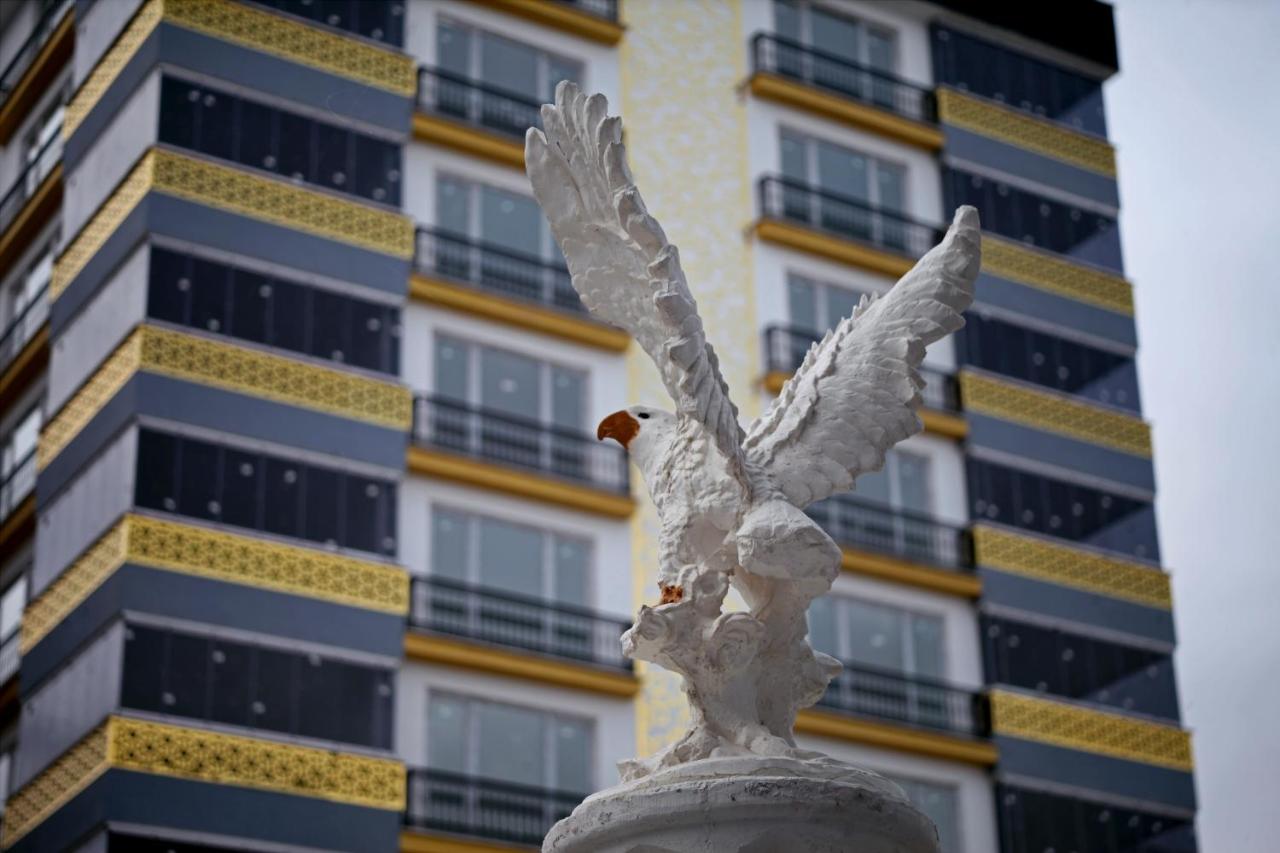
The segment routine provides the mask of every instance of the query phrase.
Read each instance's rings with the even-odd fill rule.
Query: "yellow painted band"
[[[412,123],[414,137],[421,141],[446,147],[508,167],[524,171],[524,148],[523,143],[456,121],[421,112],[415,112]]]
[[[882,555],[846,548],[842,548],[842,568],[847,571],[937,592],[969,598],[976,598],[981,594],[982,586],[980,579],[972,572],[948,571]]]
[[[754,227],[755,236],[759,239],[840,263],[862,268],[872,272],[896,278],[906,274],[914,265],[914,261],[904,257],[826,234],[801,226],[769,219],[758,221]]]
[[[625,31],[624,27],[617,23],[563,4],[541,0],[473,0],[495,10],[523,18],[532,22],[602,44],[613,45],[620,41]]]
[[[973,740],[847,716],[822,710],[808,709],[797,714],[795,732],[844,740],[921,755],[982,766],[993,766],[998,760],[998,748],[989,741]]]

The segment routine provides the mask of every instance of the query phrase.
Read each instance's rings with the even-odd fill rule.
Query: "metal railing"
[[[49,310],[47,282],[0,334],[0,372],[7,368],[48,319]]]
[[[932,91],[887,73],[785,38],[766,33],[757,33],[752,39],[752,71],[770,73],[785,77],[922,122],[933,124],[937,122],[936,99]]]
[[[62,159],[63,143],[61,129],[43,145],[34,158],[30,160],[0,201],[0,235],[6,231],[45,179]]]
[[[953,686],[940,681],[846,662],[842,671],[831,683],[817,705],[846,713],[977,738],[990,736],[990,718],[986,694]]]
[[[18,670],[20,666],[21,656],[20,648],[21,634],[20,630],[15,629],[0,645],[0,685],[6,683]]]
[[[522,844],[539,845],[555,822],[567,816],[588,795],[558,791],[494,780],[478,778],[429,768],[410,768],[407,773],[408,789],[405,824],[411,827],[469,835]]]
[[[618,22],[618,5],[617,0],[555,0],[560,3],[577,9],[600,18],[613,22]]]
[[[842,494],[810,505],[805,512],[838,544],[880,553],[936,567],[965,572],[973,570],[973,554],[971,536],[965,528],[951,525],[927,517],[859,498],[852,494]]]
[[[441,230],[418,227],[416,239],[415,266],[420,273],[462,282],[508,297],[534,302],[541,305],[586,315],[586,311],[572,285],[569,272],[566,266]]]
[[[40,17],[32,31],[0,74],[0,107],[8,100],[20,80],[61,20],[63,15],[74,5],[74,0],[62,0],[50,4]]]
[[[421,396],[415,399],[413,433],[414,443],[568,480],[599,489],[626,495],[630,493],[628,460],[623,448],[599,442],[586,434],[473,406],[461,401],[435,396]]]
[[[410,626],[535,653],[625,671],[632,669],[631,661],[622,655],[620,637],[630,626],[629,622],[585,609],[490,588],[474,586],[436,576],[413,579]]]
[[[761,217],[796,223],[843,238],[871,244],[879,248],[914,259],[921,256],[940,241],[944,232],[942,228],[917,221],[892,210],[874,207],[864,201],[824,191],[801,182],[777,176],[765,176],[758,184]]]
[[[766,372],[792,373],[798,369],[812,345],[821,339],[824,334],[809,329],[772,325],[764,330],[764,355]],[[918,371],[926,384],[920,392],[924,407],[947,412],[957,412],[961,411],[959,385],[954,375],[925,367],[919,367]]]
[[[460,121],[522,142],[528,128],[539,124],[541,104],[528,97],[439,69],[423,67],[419,69],[417,101],[419,110]]]
[[[36,480],[36,451],[34,447],[5,475],[0,483],[0,523],[7,519],[33,490]]]

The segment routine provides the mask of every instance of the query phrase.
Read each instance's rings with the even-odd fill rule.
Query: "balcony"
[[[890,74],[785,38],[766,33],[756,33],[751,42],[752,75],[748,85],[755,96],[808,111],[932,151],[942,148],[944,137],[938,126],[937,105],[932,91]]]
[[[5,684],[19,671],[21,660],[21,632],[16,630],[0,643],[0,686]]]
[[[523,169],[524,136],[529,127],[539,125],[541,103],[523,95],[505,90],[440,69],[423,67],[418,70],[417,114],[414,119],[414,133],[419,139],[449,147],[505,165]]]
[[[418,227],[416,241],[415,274],[410,289],[413,297],[510,325],[617,352],[625,351],[630,340],[627,334],[591,319],[571,284],[566,266],[438,229]]]
[[[624,33],[624,29],[619,20],[617,0],[528,0],[478,0],[484,4],[500,11],[590,41],[605,45],[617,45]]]
[[[765,176],[758,184],[760,219],[756,226],[756,235],[764,240],[894,277],[906,274],[916,260],[941,240],[945,229],[912,219],[896,211],[876,207],[863,200],[828,192],[801,182],[778,176]]]
[[[863,717],[977,739],[990,737],[990,718],[986,696],[981,693],[956,687],[936,680],[846,662],[843,669],[819,701],[819,707]]]
[[[563,792],[501,781],[471,777],[429,768],[411,768],[408,772],[407,806],[403,822],[409,829],[453,833],[537,847],[555,822],[567,816],[588,795]]]
[[[37,451],[33,448],[5,474],[0,483],[0,525],[7,524],[16,511],[33,491],[36,478],[36,461]]]
[[[0,145],[9,144],[13,134],[27,113],[53,84],[55,79],[72,57],[74,36],[71,11],[74,4],[73,0],[56,0],[47,4],[31,32],[0,73]]]
[[[547,657],[630,673],[632,662],[621,654],[620,636],[631,625],[628,621],[599,614],[586,609],[533,598],[495,589],[473,586],[435,576],[413,579],[410,627]]]
[[[629,517],[633,508],[627,455],[621,447],[603,443],[586,434],[436,396],[419,396],[415,400],[409,467],[417,472],[619,518]]]

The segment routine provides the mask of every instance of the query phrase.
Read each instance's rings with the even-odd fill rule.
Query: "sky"
[[[1273,851],[1280,773],[1280,493],[1280,364],[1275,364],[1280,316],[1280,0],[1115,0],[1121,72],[1106,85],[1109,134],[1117,147],[1126,271],[1134,283],[1139,341],[1139,372],[1145,413],[1153,425],[1158,489],[1157,508],[1164,563],[1172,573],[1179,646],[1177,660],[1184,719],[1194,735],[1201,851]]]

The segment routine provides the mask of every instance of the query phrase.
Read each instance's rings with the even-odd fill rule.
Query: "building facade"
[[[798,719],[800,742],[889,775],[937,822],[945,853],[1195,851],[1192,747],[1178,715],[1171,600],[1154,522],[1151,447],[1136,376],[1133,302],[1121,259],[1115,153],[1107,138],[1101,83],[1119,68],[1110,6],[1086,0],[1028,11],[1008,3],[826,0],[17,0],[0,5],[0,770],[6,851],[493,851],[529,849],[588,793],[617,782],[616,761],[656,750],[681,732],[683,701],[673,676],[623,659],[616,640],[640,602],[654,600],[656,520],[620,449],[593,440],[595,421],[624,405],[667,403],[654,369],[620,332],[585,315],[523,173],[523,136],[561,78],[604,93],[625,119],[633,167],[648,203],[676,243],[743,417],[762,413],[811,343],[867,293],[883,292],[936,240],[955,205],[977,205],[984,227],[984,268],[966,330],[928,353],[923,433],[894,450],[884,471],[810,510],[843,549],[845,572],[809,616],[812,642],[847,665],[821,702]]]

